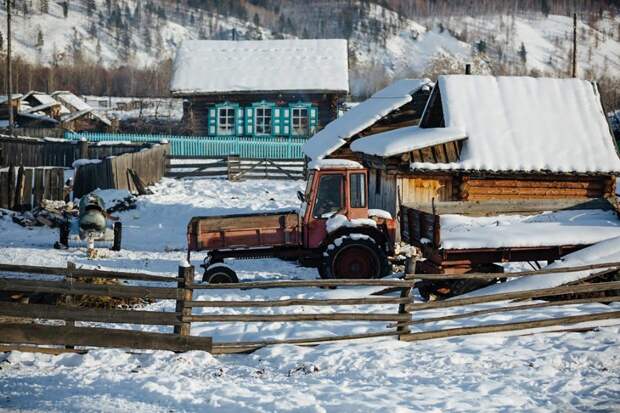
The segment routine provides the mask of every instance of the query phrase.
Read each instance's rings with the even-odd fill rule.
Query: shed
[[[27,114],[36,115],[44,115],[58,120],[63,115],[70,113],[69,109],[68,109],[50,95],[46,93],[37,91],[30,91],[21,98],[21,106],[20,111]]]
[[[98,130],[102,131],[111,126],[111,122],[106,116],[98,114],[91,106],[82,99],[69,91],[57,91],[51,94],[53,98],[61,103],[68,109],[69,113],[64,114],[59,118],[64,128],[71,130],[76,131]]]
[[[212,136],[255,137],[308,137],[337,117],[338,105],[349,92],[347,41],[342,39],[317,39],[313,40],[287,39],[288,40],[235,41],[187,40],[178,49],[174,63],[171,90],[172,96],[184,98],[183,120],[185,124],[193,133]]]
[[[432,92],[419,125],[367,136],[352,143],[351,150],[357,153],[371,170],[369,187],[374,185],[376,197],[370,197],[370,206],[395,213],[399,203],[422,204],[438,201],[563,200],[609,197],[615,193],[615,177],[620,171],[620,162],[612,134],[602,107],[596,84],[584,80],[547,78],[448,75],[440,77]]]

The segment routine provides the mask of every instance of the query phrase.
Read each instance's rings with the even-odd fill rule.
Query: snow
[[[56,356],[15,352],[0,354],[0,410],[41,412],[128,411],[136,412],[205,411],[240,412],[348,412],[479,411],[481,406],[490,411],[565,411],[617,410],[620,367],[620,330],[615,319],[608,322],[582,323],[578,327],[604,325],[599,330],[583,333],[551,333],[528,335],[531,331],[492,334],[408,343],[389,338],[369,339],[307,347],[288,345],[269,346],[250,354],[215,356],[202,352],[129,351],[121,349],[90,350],[87,354],[65,354]],[[26,229],[12,222],[9,216],[0,217],[0,262],[63,267],[69,259],[80,266],[144,271],[176,278],[180,260],[185,259],[186,226],[191,216],[263,211],[299,206],[294,193],[304,187],[303,181],[262,181],[234,182],[216,179],[181,181],[166,179],[153,187],[154,194],[138,198],[137,209],[117,213],[123,223],[123,251],[100,250],[101,258],[89,261],[83,247],[57,251],[51,247],[58,237],[57,230],[41,227]],[[212,336],[215,342],[311,337],[385,330],[385,323],[367,322],[227,323],[193,323],[191,335]],[[413,332],[486,324],[524,321],[620,310],[618,302],[608,305],[594,303],[502,313],[412,326]],[[326,299],[364,297],[380,287],[327,289],[307,288],[195,291],[194,300],[262,300],[304,298]],[[243,280],[316,279],[317,271],[285,261],[267,259],[259,260],[225,260]],[[387,313],[397,311],[397,305],[328,306],[302,307],[309,313],[342,311]],[[240,308],[194,309],[195,314],[246,314],[253,310],[265,314],[300,313],[300,306],[255,310]],[[507,303],[489,303],[459,308],[433,309],[415,313],[414,318],[436,317],[505,305]],[[175,311],[175,302],[168,300],[143,305],[145,311]],[[104,324],[111,327],[170,332],[171,327]],[[193,253],[191,262],[197,269],[205,254]],[[96,326],[102,323],[77,323]]]
[[[309,162],[308,167],[310,169],[318,170],[322,169],[337,168],[360,169],[364,167],[358,162],[352,160],[344,159],[320,159],[313,161]]]
[[[326,229],[328,233],[330,233],[344,227],[351,228],[367,226],[376,227],[376,223],[374,220],[370,219],[359,218],[355,219],[349,219],[344,215],[339,214],[335,214],[329,218],[326,222]]]
[[[412,162],[412,169],[462,169],[467,170],[571,172],[589,173],[596,172],[608,173],[620,171],[620,163],[596,87],[588,81],[569,78],[495,77],[487,76],[450,75],[439,77],[438,84],[441,94],[445,127],[462,129],[468,138],[463,147],[460,162],[438,164],[423,162]]]
[[[412,95],[421,88],[430,84],[430,79],[401,79],[374,94],[368,99],[353,107],[338,118],[328,124],[303,145],[302,149],[307,156],[314,160],[326,157],[345,144],[353,136],[371,126],[379,120],[412,100]]]
[[[343,39],[322,39],[304,40],[289,40],[239,41],[185,40],[178,49],[174,64],[171,91],[175,96],[198,94],[249,91],[290,91],[309,92],[330,91],[349,92],[347,42]]]
[[[523,247],[551,246],[560,245],[585,245],[620,236],[620,221],[615,212],[599,210],[563,210],[554,212],[545,212],[541,214],[527,216],[515,215],[503,215],[487,217],[474,217],[452,214],[440,215],[440,230],[441,248],[448,249]]]
[[[68,91],[57,91],[51,94],[52,97],[66,105],[70,105],[72,112],[77,110],[77,112],[86,110],[89,111],[94,109],[83,100],[74,94]]]
[[[411,126],[364,137],[354,141],[351,145],[351,150],[357,152],[384,157],[388,157],[428,147],[466,138],[465,132],[458,128],[420,128],[417,126]]]
[[[380,209],[369,209],[368,212],[368,216],[370,217],[374,216],[385,219],[389,220],[393,218],[392,217],[391,214],[387,211]]]
[[[76,159],[72,164],[72,168],[75,169],[79,168],[81,166],[92,164],[98,164],[102,162],[102,160],[98,159]]]
[[[546,288],[550,288],[559,286],[586,278],[593,274],[605,271],[605,268],[592,269],[574,272],[547,274],[532,276],[519,277],[500,284],[495,284],[485,288],[470,293],[465,296],[478,296],[498,293],[524,291]],[[554,269],[598,264],[615,263],[620,262],[620,236],[602,241],[591,246],[564,256],[561,260],[555,262],[545,267],[545,269]]]

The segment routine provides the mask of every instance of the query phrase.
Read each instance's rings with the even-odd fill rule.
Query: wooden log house
[[[171,88],[172,96],[184,98],[183,113],[184,124],[193,134],[228,137],[270,137],[275,138],[308,137],[337,117],[339,105],[349,92],[347,40],[333,39],[309,40],[291,39],[293,40],[234,41],[188,40],[181,45],[175,59]]]
[[[400,204],[425,204],[433,201],[471,201],[550,200],[585,199],[611,197],[615,192],[615,177],[620,171],[620,160],[600,102],[596,84],[577,79],[562,79],[453,75],[441,76],[433,89],[419,126],[407,127],[368,136],[353,143],[350,148],[369,169],[369,206],[396,213]]]

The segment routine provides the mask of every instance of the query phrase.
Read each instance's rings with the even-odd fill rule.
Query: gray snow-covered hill
[[[353,91],[363,94],[392,77],[424,73],[428,74],[462,67],[463,61],[473,61],[478,72],[510,73],[530,73],[564,75],[570,71],[572,20],[569,16],[545,14],[536,9],[509,14],[482,12],[473,16],[452,14],[425,16],[413,19],[386,7],[387,2],[357,1],[291,1],[275,3],[263,0],[222,2],[189,0],[68,0],[62,1],[38,0],[17,0],[14,12],[14,51],[31,62],[45,65],[67,62],[87,58],[109,67],[127,64],[138,67],[148,66],[173,56],[176,48],[184,39],[208,38],[213,39],[265,39],[287,37],[344,37],[349,39]],[[578,61],[581,77],[592,78],[603,76],[620,77],[620,16],[610,9],[581,13],[578,28]],[[6,46],[6,16],[3,8],[0,14],[3,50]]]

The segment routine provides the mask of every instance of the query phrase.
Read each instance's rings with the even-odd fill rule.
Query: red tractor
[[[223,264],[224,258],[250,259],[275,257],[287,260],[296,260],[303,266],[317,268],[321,278],[376,278],[391,274],[391,266],[387,258],[394,253],[396,221],[387,215],[378,211],[370,217],[368,207],[367,170],[354,161],[326,161],[320,166],[311,166],[305,193],[299,191],[297,195],[303,205],[300,210],[277,211],[265,213],[202,217],[193,217],[188,225],[188,258],[191,251],[209,251],[203,265],[204,271],[203,282],[237,282],[238,278],[233,270]]]

